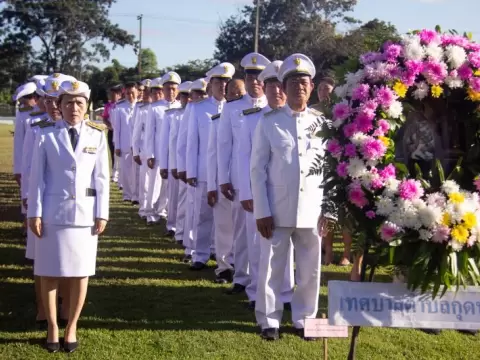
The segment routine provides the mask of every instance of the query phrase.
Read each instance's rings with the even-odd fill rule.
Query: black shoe
[[[291,308],[291,303],[289,302],[285,303],[284,304],[284,311],[289,311],[293,310]]]
[[[182,262],[184,263],[188,263],[192,260],[192,256],[191,255],[187,255],[183,257]]]
[[[52,343],[46,342],[45,347],[50,353],[55,353],[59,351],[60,349],[60,343],[58,342]]]
[[[232,288],[228,289],[225,293],[229,295],[233,295],[238,294],[245,292],[245,286],[238,284],[235,283]]]
[[[261,334],[261,338],[268,341],[274,341],[279,340],[279,329],[277,328],[268,328],[266,329],[262,329]]]
[[[441,330],[439,329],[417,329],[427,334],[434,335],[439,335],[441,332]]]
[[[139,204],[139,202],[137,201],[133,201],[131,202],[133,206],[138,206]]]
[[[65,352],[69,353],[73,353],[78,347],[78,342],[74,342],[68,343],[70,342],[65,342],[63,346]]]
[[[175,231],[171,230],[169,230],[163,234],[162,237],[174,237],[175,235]]]
[[[247,309],[251,311],[255,311],[255,307],[256,303],[255,301],[249,301],[249,302],[246,306]]]
[[[212,253],[209,258],[211,261],[216,261],[216,254],[214,253]]]
[[[233,281],[233,272],[230,270],[224,270],[216,276],[215,283],[221,284],[225,284],[230,283]]]
[[[467,335],[476,336],[476,335],[478,332],[478,330],[458,330],[459,333]]]
[[[307,337],[304,336],[304,329],[302,328],[295,328],[295,333],[301,338],[306,341],[313,341],[317,340],[317,338]]]
[[[194,262],[190,267],[190,270],[195,271],[200,271],[206,268],[206,264],[196,261],[198,262]]]
[[[183,246],[183,240],[176,240],[176,244],[182,246]]]

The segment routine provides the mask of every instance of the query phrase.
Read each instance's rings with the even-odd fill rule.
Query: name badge
[[[95,147],[85,147],[83,150],[84,153],[91,154],[96,154],[97,150],[97,148]]]

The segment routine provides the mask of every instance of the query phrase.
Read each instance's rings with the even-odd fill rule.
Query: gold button
[[[75,195],[72,195],[71,198],[74,199],[76,198]]]

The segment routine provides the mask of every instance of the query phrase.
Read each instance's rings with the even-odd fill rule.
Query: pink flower
[[[434,206],[442,208],[444,207],[446,203],[446,199],[444,195],[440,193],[437,192],[427,195],[427,201],[426,201],[429,206]]]
[[[458,35],[455,35],[445,34],[441,36],[441,45],[445,47],[449,45],[457,45],[461,47],[467,47],[470,42],[469,40],[462,36]]]
[[[401,182],[399,186],[399,194],[402,199],[407,200],[414,200],[419,198],[424,195],[424,191],[419,180],[409,179]]]
[[[469,82],[470,87],[475,91],[478,92],[480,91],[480,78],[476,77],[472,77]]]
[[[406,85],[409,86],[409,87],[414,85],[416,78],[417,75],[409,72],[405,72],[407,73],[403,73],[401,77],[401,81]]]
[[[383,180],[385,180],[396,177],[396,169],[394,165],[390,164],[389,164],[379,172],[380,176]]]
[[[450,232],[450,228],[445,225],[441,224],[436,226],[433,230],[432,242],[439,243],[447,242],[449,238]]]
[[[353,91],[352,96],[352,100],[358,100],[363,102],[363,101],[367,100],[369,96],[370,86],[367,84],[359,84]]]
[[[381,129],[381,130],[384,134],[388,132],[390,128],[390,127],[389,123],[385,120],[384,119],[380,119],[377,123],[378,128]]]
[[[380,189],[384,187],[384,181],[379,177],[381,176],[377,176],[373,178],[370,185],[371,189],[375,190]]]
[[[370,210],[366,212],[365,215],[367,218],[371,219],[375,218],[376,215],[374,211]]]
[[[387,46],[386,47],[384,53],[385,58],[387,62],[396,62],[398,57],[401,55],[402,51],[402,46],[401,46],[397,44],[391,44]]]
[[[385,145],[382,141],[372,138],[371,139],[367,139],[363,144],[361,150],[361,152],[366,160],[377,160],[383,157],[384,156],[387,149]]]
[[[408,71],[409,74],[416,75],[420,74],[423,71],[424,65],[422,61],[410,60],[408,60],[405,62],[405,66]]]
[[[436,32],[436,31],[424,29],[419,34],[421,41],[422,42],[427,45],[433,42],[438,40],[438,36]]]
[[[365,133],[373,129],[373,118],[366,113],[360,113],[354,118],[354,123],[358,131],[365,132]]]
[[[468,59],[471,64],[476,68],[479,68],[480,66],[480,51],[476,51],[469,54],[468,55]]]
[[[471,42],[466,46],[466,50],[467,49],[471,51],[476,52],[480,51],[480,45],[479,43],[475,43]]]
[[[343,121],[349,117],[351,113],[351,109],[348,104],[344,103],[339,103],[334,106],[333,110],[333,114],[334,120],[339,120]]]
[[[393,239],[401,230],[398,226],[393,223],[387,221],[381,225],[380,230],[380,235],[381,239],[387,242],[389,242],[393,240]]]
[[[459,68],[458,69],[458,76],[463,80],[468,80],[473,76],[473,72],[471,68],[466,63]]]
[[[476,177],[474,180],[474,184],[476,187],[477,191],[480,191],[480,177]]]
[[[342,152],[342,147],[337,139],[330,139],[327,143],[326,147],[328,152],[330,152],[331,153],[333,157],[337,158],[341,156]]]
[[[356,146],[355,145],[350,143],[345,146],[344,151],[345,156],[349,157],[353,157],[357,156]]]
[[[345,136],[345,137],[350,138],[354,133],[358,132],[358,129],[357,129],[355,124],[353,123],[348,123],[350,124],[346,124],[343,128],[343,132]]]
[[[341,162],[337,165],[336,169],[337,175],[343,178],[346,178],[348,174],[347,167],[348,169],[348,163],[346,162]]]
[[[384,86],[383,86],[376,90],[375,95],[377,101],[385,110],[385,108],[389,108],[393,102],[396,98],[395,94],[394,93],[391,89]]]
[[[428,82],[432,85],[438,85],[442,83],[448,74],[447,70],[447,66],[445,63],[441,63],[433,60],[429,60],[425,62],[424,67],[423,74]]]
[[[348,198],[350,202],[360,208],[362,208],[368,204],[368,201],[360,185],[356,183],[353,183],[350,187],[348,191]]]

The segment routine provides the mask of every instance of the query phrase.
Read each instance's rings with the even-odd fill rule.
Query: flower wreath
[[[400,42],[387,42],[379,52],[372,52],[362,55],[345,77],[345,83],[335,89],[335,93],[341,100],[333,108],[333,133],[327,143],[327,160],[331,168],[326,176],[325,193],[334,187],[341,196],[334,201],[341,203],[354,220],[356,235],[367,237],[379,260],[378,264],[402,266],[407,269],[407,284],[410,289],[433,290],[434,297],[443,285],[443,293],[454,285],[477,284],[480,279],[477,263],[480,258],[480,196],[476,190],[480,189],[480,181],[475,178],[480,169],[466,173],[462,171],[465,164],[461,158],[451,175],[446,179],[439,161],[435,161],[438,186],[423,178],[419,172],[410,175],[406,166],[396,161],[394,138],[398,129],[405,121],[405,114],[414,102],[420,103],[426,99],[441,99],[460,98],[460,105],[469,104],[473,118],[480,98],[480,45],[471,41],[468,35],[461,36],[454,31],[442,34],[438,27],[436,31],[428,30],[417,31],[403,36]],[[470,121],[473,131],[479,131],[478,122]],[[480,155],[477,145],[472,143],[467,148],[475,148]],[[476,156],[473,162],[480,164],[480,156]]]

